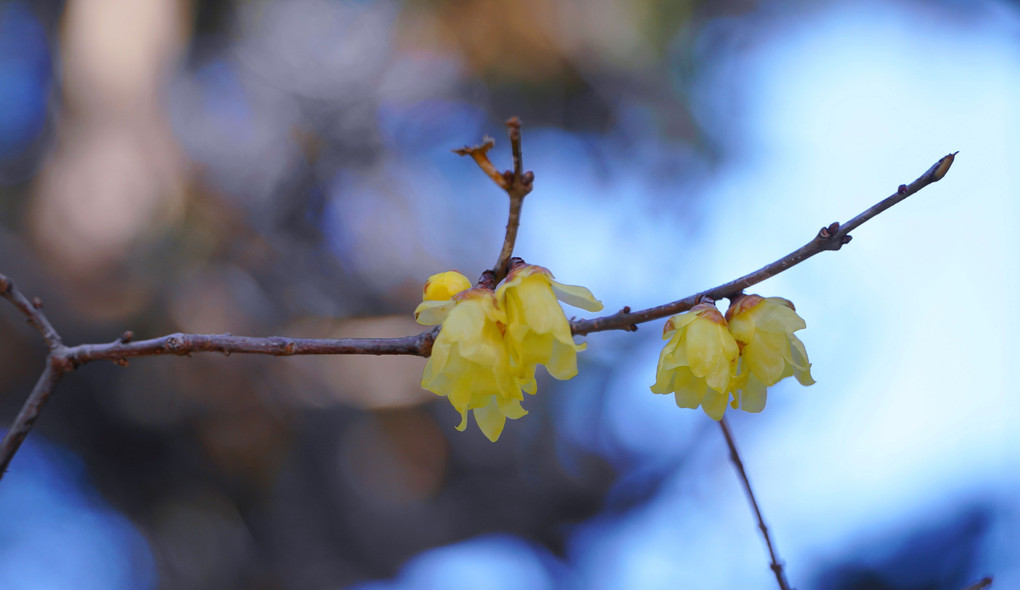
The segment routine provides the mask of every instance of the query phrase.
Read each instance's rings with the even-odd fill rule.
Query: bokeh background
[[[612,310],[671,301],[754,269],[805,243],[823,224],[848,219],[955,150],[961,151],[948,177],[860,228],[843,251],[823,254],[755,288],[796,301],[817,385],[777,385],[763,415],[731,415],[731,423],[791,582],[801,589],[957,589],[992,574],[997,588],[1020,588],[1020,437],[1017,433],[1017,158],[1020,153],[1020,4],[1006,1],[504,0],[494,1],[174,0],[0,1],[0,269],[42,300],[67,343],[111,341],[128,328],[144,338],[176,331],[295,336],[401,336],[420,331],[410,317],[427,275],[454,267],[473,277],[495,261],[505,221],[506,197],[469,162],[448,150],[494,135],[497,165],[510,166],[502,122],[513,114],[524,120],[524,165],[536,173],[536,190],[526,201],[518,255],[550,268],[562,282],[587,285]],[[662,321],[629,333],[592,334],[577,378],[563,384],[544,378],[524,417],[492,445],[473,427],[460,434],[455,410],[417,386],[424,359],[220,357],[138,359],[127,368],[90,364],[64,381],[0,485],[0,588],[513,589],[772,588],[766,552],[714,421],[650,393]],[[42,367],[45,347],[11,306],[0,306],[0,418],[9,425]]]

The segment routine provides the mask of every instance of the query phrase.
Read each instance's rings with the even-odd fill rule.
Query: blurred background
[[[47,314],[69,344],[110,341],[129,328],[141,339],[177,331],[265,336],[402,336],[420,331],[410,316],[428,274],[454,268],[473,278],[495,261],[505,226],[506,196],[452,149],[495,135],[494,162],[510,167],[503,122],[514,114],[524,122],[524,163],[537,177],[525,207],[517,254],[551,269],[562,282],[587,285],[612,311],[667,302],[744,274],[798,247],[831,221],[845,221],[915,178],[946,153],[961,150],[948,177],[860,228],[843,251],[822,254],[755,288],[796,302],[817,385],[805,389],[789,379],[773,389],[763,415],[731,414],[732,427],[790,580],[799,589],[958,589],[993,574],[996,588],[1020,588],[1020,438],[1014,352],[1018,263],[1016,158],[1020,151],[1020,3],[1001,1],[775,1],[525,0],[508,1],[170,0],[0,1],[0,270],[45,301]],[[169,357],[133,360],[129,368],[92,364],[66,378],[0,485],[0,588],[506,589],[773,588],[766,552],[714,421],[649,392],[660,344],[661,320],[631,333],[593,333],[576,379],[561,383],[544,376],[523,417],[491,445],[473,425],[462,434],[450,404],[418,388],[423,358]],[[0,306],[0,424],[9,425],[42,368],[44,345],[11,306]]]

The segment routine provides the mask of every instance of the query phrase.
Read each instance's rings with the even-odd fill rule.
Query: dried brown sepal
[[[505,190],[509,187],[509,183],[502,173],[498,171],[488,158],[487,153],[495,144],[495,140],[492,137],[484,136],[483,143],[475,146],[465,146],[461,148],[453,149],[453,153],[463,156],[470,156],[486,175],[498,185]]]

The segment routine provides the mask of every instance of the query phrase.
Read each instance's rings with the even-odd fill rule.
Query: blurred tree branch
[[[993,578],[990,576],[986,576],[977,582],[964,588],[964,590],[983,590],[987,588],[990,588],[993,582]]]
[[[790,588],[783,571],[783,567],[779,560],[775,549],[752,489],[727,421],[724,416],[719,423],[730,453],[730,457],[739,475],[749,501],[757,519],[758,525],[766,543],[771,561],[770,566],[776,578],[780,590],[789,590]]]

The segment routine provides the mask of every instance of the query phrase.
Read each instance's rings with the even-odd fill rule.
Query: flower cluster
[[[558,283],[546,268],[523,264],[513,269],[496,291],[484,286],[471,287],[470,281],[455,270],[433,275],[425,284],[422,302],[415,311],[415,320],[424,325],[442,325],[424,370],[421,385],[425,389],[447,398],[462,418],[457,430],[465,430],[468,410],[472,410],[481,431],[493,442],[499,438],[507,418],[518,419],[527,413],[521,405],[523,393],[536,394],[535,370],[543,364],[554,378],[565,380],[577,375],[576,353],[585,347],[574,343],[569,324],[557,300],[591,311],[600,311],[603,306],[586,288]]]
[[[653,392],[662,394],[673,393],[678,407],[701,408],[713,419],[720,420],[725,412],[727,401],[733,408],[751,412],[761,412],[766,402],[766,389],[786,377],[793,376],[804,386],[814,384],[804,344],[792,333],[805,327],[805,322],[797,314],[791,301],[778,297],[764,298],[757,295],[743,295],[733,300],[724,318],[712,303],[700,303],[687,312],[671,317],[665,326],[663,338],[668,340],[660,355],[655,384],[650,387]]]

